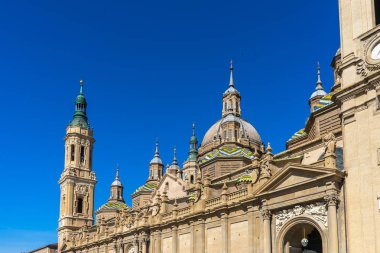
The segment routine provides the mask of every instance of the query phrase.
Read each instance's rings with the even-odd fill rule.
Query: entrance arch
[[[277,253],[327,253],[327,240],[326,233],[325,229],[322,229],[319,223],[308,217],[297,217],[288,221],[280,230],[277,237]],[[307,244],[302,245],[301,241],[303,238],[307,238]]]

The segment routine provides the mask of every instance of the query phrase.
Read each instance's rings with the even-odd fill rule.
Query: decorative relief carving
[[[76,192],[77,194],[86,195],[88,191],[88,185],[85,185],[80,184],[76,185]]]
[[[263,219],[264,220],[269,220],[271,218],[272,214],[270,210],[266,209],[262,209],[261,212],[260,212]]]
[[[324,197],[324,201],[325,200],[327,205],[330,206],[330,205],[334,205],[336,206],[339,202],[339,195],[337,193],[333,193],[331,194],[330,194]]]
[[[328,227],[327,212],[326,208],[325,203],[321,202],[316,202],[318,203],[302,206],[304,205],[296,205],[294,208],[280,211],[275,214],[276,226],[276,231],[278,232],[285,223],[290,219],[297,216],[304,215],[309,216],[318,221],[322,223],[326,228]]]

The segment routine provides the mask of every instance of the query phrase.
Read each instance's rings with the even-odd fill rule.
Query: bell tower
[[[334,96],[341,106],[341,113],[343,137],[344,167],[347,173],[344,189],[345,209],[345,221],[347,241],[341,238],[340,244],[342,248],[347,242],[347,249],[343,252],[367,252],[371,253],[380,252],[380,138],[380,27],[379,23],[380,15],[380,0],[339,0],[340,36],[341,49],[336,55],[340,55],[339,65],[334,67],[341,85],[335,90]]]
[[[93,131],[89,126],[86,112],[87,106],[87,102],[83,93],[83,82],[81,79],[80,84],[80,92],[76,99],[74,116],[72,120],[66,128],[64,169],[59,180],[60,188],[60,209],[58,231],[58,247],[59,251],[65,242],[70,240],[70,232],[74,231],[85,225],[89,226],[93,224],[94,198],[94,189],[96,182],[95,174],[92,170],[92,157],[93,145],[95,141],[93,137]]]

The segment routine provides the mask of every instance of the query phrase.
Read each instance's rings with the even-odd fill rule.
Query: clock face
[[[379,43],[375,46],[374,46],[371,52],[371,58],[374,60],[379,60],[380,58],[380,43]]]

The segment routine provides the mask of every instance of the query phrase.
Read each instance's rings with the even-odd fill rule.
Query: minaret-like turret
[[[198,143],[198,141],[195,135],[195,124],[193,124],[192,127],[192,135],[189,142],[190,143],[190,147],[187,160],[183,163],[183,179],[188,181],[190,183],[194,183],[195,181],[198,165],[197,161],[198,151],[197,147]]]
[[[89,128],[88,120],[86,112],[87,104],[83,91],[83,82],[81,79],[80,84],[80,91],[75,103],[75,112],[72,120],[66,129],[65,144],[65,158],[64,169],[59,180],[60,188],[60,210],[58,232],[58,242],[59,246],[58,251],[63,246],[64,240],[68,238],[70,233],[77,230],[84,225],[90,226],[93,224],[94,204],[94,190],[96,182],[95,174],[92,170],[92,154],[93,146],[95,141],[93,137],[93,130]]]
[[[180,171],[180,166],[179,168],[176,156],[176,147],[174,147],[174,154],[172,164],[167,169],[166,173],[171,174],[175,176],[177,175],[178,171],[179,169]]]
[[[234,81],[233,76],[233,69],[232,60],[230,63],[230,77],[229,88],[224,92],[223,97],[223,104],[222,117],[224,117],[228,115],[228,114],[232,114],[239,117],[241,114],[241,110],[240,103],[241,97],[239,91],[235,89]]]
[[[162,178],[163,174],[163,168],[164,166],[160,157],[158,149],[159,145],[158,141],[156,141],[156,147],[154,156],[151,161],[150,164],[149,176],[147,181],[158,181]]]
[[[318,61],[317,74],[317,81],[315,90],[312,94],[309,100],[310,110],[312,112],[314,111],[314,107],[318,102],[320,99],[326,95],[326,93],[323,88],[321,78],[320,69],[320,65]]]
[[[123,193],[123,186],[119,178],[119,166],[117,166],[116,171],[116,175],[114,180],[110,188],[111,193],[110,196],[109,201],[117,201],[124,202]]]

